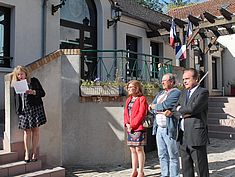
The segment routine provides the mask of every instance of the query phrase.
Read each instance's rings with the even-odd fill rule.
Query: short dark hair
[[[199,75],[197,70],[194,68],[188,68],[184,70],[184,73],[188,71],[189,71],[193,73],[193,77],[192,75],[193,78],[198,80],[199,79]]]

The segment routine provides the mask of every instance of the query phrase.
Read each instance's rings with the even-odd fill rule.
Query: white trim
[[[10,68],[0,67],[0,72],[9,72],[9,73],[13,71],[13,68]]]

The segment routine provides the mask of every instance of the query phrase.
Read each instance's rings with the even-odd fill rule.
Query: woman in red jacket
[[[145,158],[144,145],[146,145],[147,138],[145,129],[142,124],[142,122],[146,115],[148,107],[147,101],[145,97],[143,95],[142,87],[140,82],[136,80],[132,80],[128,82],[127,87],[128,94],[129,96],[126,101],[126,104],[124,112],[124,126],[126,127],[128,140],[127,141],[127,145],[130,146],[131,155],[132,163],[132,172],[131,177],[143,177],[144,175],[144,168]],[[139,165],[139,169],[137,173],[137,168]]]

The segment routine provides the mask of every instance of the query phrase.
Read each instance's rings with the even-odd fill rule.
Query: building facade
[[[234,43],[234,30],[235,20],[234,16],[235,8],[235,2],[231,0],[209,0],[202,3],[194,4],[180,8],[176,8],[169,11],[167,15],[186,21],[195,19],[198,23],[198,25],[194,25],[194,33],[197,29],[201,29],[200,30],[197,35],[195,35],[194,41],[196,44],[189,46],[191,62],[191,66],[197,68],[197,69],[201,68],[204,73],[208,71],[208,75],[205,79],[204,84],[208,89],[211,95],[219,95],[234,96],[234,87],[235,75],[233,71],[235,55],[233,53],[235,52]],[[230,41],[229,44],[225,41]]]
[[[16,0],[1,0],[0,3],[0,62],[0,96],[4,99],[4,76],[12,71],[13,68],[18,65],[27,65],[33,63],[38,60],[46,63],[46,67],[42,67],[34,72],[33,75],[39,78],[47,94],[44,100],[46,111],[48,118],[48,123],[41,130],[40,154],[46,156],[48,164],[63,165],[70,165],[74,164],[85,165],[93,165],[98,163],[113,164],[129,163],[129,153],[125,144],[125,136],[122,124],[123,102],[115,103],[81,103],[79,100],[79,84],[81,81],[78,75],[86,79],[87,73],[91,73],[97,64],[95,60],[91,60],[91,65],[87,65],[85,57],[80,61],[78,49],[85,50],[122,50],[168,58],[173,58],[174,54],[174,50],[168,44],[168,36],[161,37],[154,34],[154,26],[159,27],[161,22],[170,20],[171,17],[150,10],[138,4],[133,0],[121,0],[117,1],[119,6],[112,1],[108,0],[68,0],[64,1],[56,0],[24,0],[20,1]],[[12,92],[9,86],[9,77],[5,84],[5,94],[6,100],[1,99],[0,109],[4,110],[4,102],[7,106],[6,111],[6,122],[4,140],[10,145],[23,147],[22,132],[17,129],[17,117],[14,112],[13,100],[11,100]],[[58,60],[53,59],[53,62],[47,63],[47,59],[51,61],[49,54],[57,55],[59,49],[75,49],[76,53],[69,53],[61,55]],[[122,10],[122,15],[118,19],[117,7]],[[174,66],[175,62],[173,59],[172,63]],[[102,53],[99,55],[106,55]]]
[[[13,68],[18,65],[26,65],[44,56],[61,48],[76,48],[88,50],[129,50],[140,53],[151,54],[168,58],[174,58],[174,52],[168,44],[168,37],[148,37],[147,32],[151,31],[150,25],[155,26],[159,26],[161,21],[169,21],[171,17],[150,10],[138,4],[133,0],[118,0],[117,2],[122,12],[120,19],[116,20],[115,12],[116,2],[109,0],[69,0],[65,1],[53,0],[24,0],[20,1],[14,0],[0,0],[0,13],[1,17],[0,32],[0,83],[4,83],[4,75],[12,71]],[[4,98],[4,84],[0,84],[0,90],[1,98]],[[0,109],[4,109],[4,99],[0,100]]]

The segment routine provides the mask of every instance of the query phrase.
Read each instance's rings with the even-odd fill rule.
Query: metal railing
[[[126,50],[81,50],[82,64],[82,79],[89,80],[93,80],[98,77],[102,81],[112,81],[117,79],[121,79],[122,81],[126,82],[130,80],[135,79],[148,82],[159,80],[162,76],[164,74],[168,72],[172,73],[172,59],[159,56],[152,55],[134,52]]]

